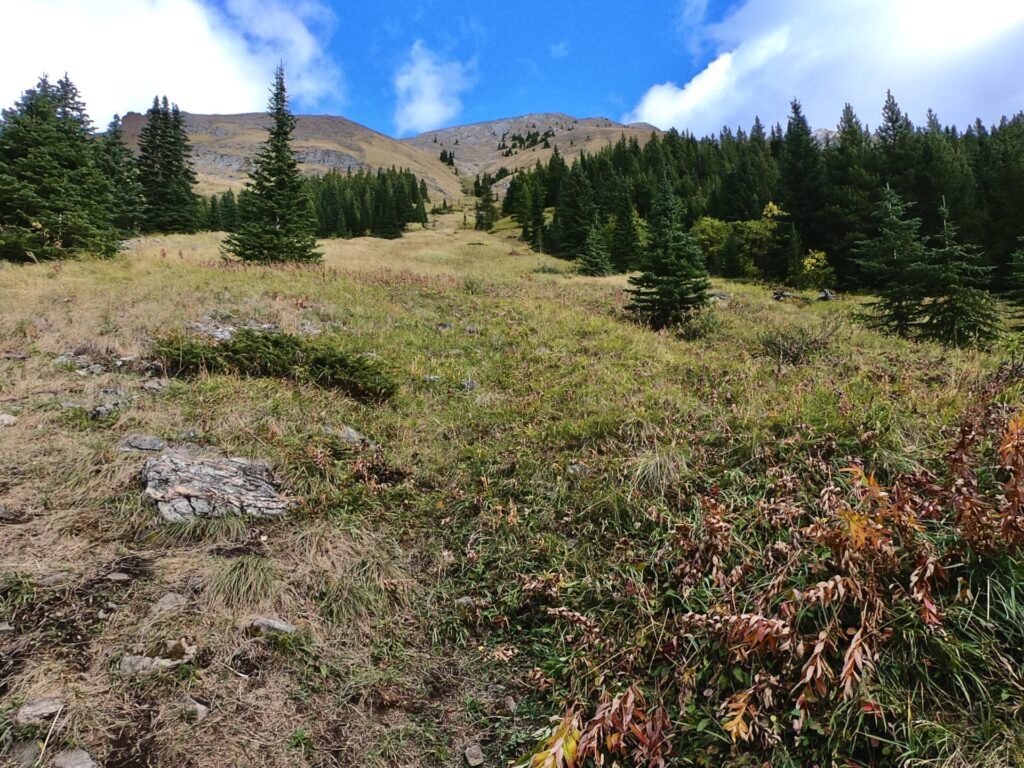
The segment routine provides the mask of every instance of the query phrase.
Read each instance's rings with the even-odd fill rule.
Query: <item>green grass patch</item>
[[[324,339],[314,339],[278,332],[250,329],[238,330],[229,340],[217,342],[181,334],[172,334],[156,340],[152,348],[153,355],[164,367],[168,374],[176,376],[194,376],[203,372],[253,377],[289,379],[343,392],[360,401],[382,402],[391,398],[397,390],[397,384],[376,358],[343,350]]]

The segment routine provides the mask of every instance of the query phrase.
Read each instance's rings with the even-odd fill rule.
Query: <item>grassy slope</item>
[[[528,253],[510,238],[459,231],[455,215],[399,241],[325,242],[325,269],[279,270],[225,267],[218,262],[215,235],[137,240],[122,259],[0,269],[0,350],[29,352],[27,361],[0,360],[0,409],[20,418],[0,435],[0,503],[21,522],[0,524],[0,564],[22,580],[18,599],[71,612],[65,625],[39,620],[24,635],[3,687],[0,713],[25,696],[63,692],[71,701],[59,739],[84,745],[99,761],[125,758],[128,743],[141,743],[157,765],[455,765],[467,743],[481,738],[492,763],[525,749],[565,696],[589,692],[594,679],[573,649],[572,626],[516,614],[507,633],[509,605],[521,605],[526,581],[557,583],[560,604],[600,622],[617,607],[605,601],[640,562],[651,516],[666,494],[698,495],[717,483],[739,505],[758,493],[765,456],[799,463],[827,438],[839,444],[833,473],[848,453],[882,472],[903,470],[943,449],[975,377],[995,364],[990,356],[885,340],[848,322],[856,304],[797,306],[772,302],[763,287],[722,284],[731,298],[717,307],[723,325],[708,339],[689,342],[645,331],[622,320],[623,278],[583,279],[537,269],[565,270],[565,263]],[[345,348],[379,353],[395,370],[401,393],[387,406],[359,405],[332,393],[290,383],[215,376],[173,383],[163,395],[142,394],[130,373],[83,377],[53,365],[51,357],[79,347],[122,355],[144,353],[148,336],[193,322],[210,313],[297,329],[310,322],[336,335]],[[125,434],[148,433],[172,439],[188,430],[227,453],[270,459],[306,504],[294,518],[241,533],[273,584],[225,601],[224,572],[234,561],[222,547],[240,532],[219,529],[194,542],[147,537],[151,514],[140,502],[136,479],[143,457],[116,450]],[[809,365],[782,369],[758,355],[757,333],[767,327],[810,327],[833,315],[847,320],[830,350]],[[123,651],[184,637],[201,649],[197,664],[145,682],[121,680],[113,671]],[[319,427],[352,425],[383,447],[378,458],[332,455]],[[236,622],[265,613],[300,624],[301,638],[279,645],[245,637]],[[110,386],[136,396],[115,418],[92,423],[59,406],[68,400],[90,405]],[[141,557],[146,569],[126,585],[103,582],[113,563],[128,554]],[[186,611],[152,619],[149,606],[168,590],[188,596]],[[185,693],[211,704],[210,718],[192,725],[180,713]],[[76,588],[32,589],[31,578],[67,569]],[[61,633],[72,620],[83,644],[72,653]],[[121,607],[101,621],[89,605],[110,600]],[[514,715],[505,707],[508,694],[519,703]]]

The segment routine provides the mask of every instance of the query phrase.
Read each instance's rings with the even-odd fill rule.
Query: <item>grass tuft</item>
[[[224,563],[211,579],[206,592],[213,603],[235,609],[246,607],[254,608],[265,605],[271,600],[277,591],[278,579],[276,568],[269,559],[256,555],[243,555]]]

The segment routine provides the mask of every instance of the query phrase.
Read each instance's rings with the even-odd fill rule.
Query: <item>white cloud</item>
[[[422,40],[417,40],[410,50],[408,58],[396,74],[393,81],[397,102],[394,119],[399,135],[423,132],[443,126],[458,116],[462,109],[461,94],[475,83],[475,61],[466,62],[446,61],[430,50]]]
[[[6,31],[0,51],[0,104],[10,105],[45,72],[55,79],[67,72],[79,88],[96,123],[104,125],[112,114],[146,110],[155,94],[165,94],[187,111],[206,114],[264,110],[275,65],[283,60],[293,104],[298,108],[326,103],[338,105],[342,97],[339,69],[322,47],[335,19],[327,8],[314,0],[227,0],[219,7],[197,0],[0,0],[0,11]]]
[[[558,60],[566,58],[571,51],[569,40],[564,39],[559,42],[549,46],[549,53],[552,59]]]
[[[702,22],[706,5],[702,0],[684,0],[681,17],[695,37],[687,45],[692,49],[707,47],[715,52],[709,65],[681,86],[668,82],[652,86],[625,119],[688,130],[700,135],[715,132],[723,126],[749,126],[757,114],[766,122],[785,121],[791,98],[800,98],[813,127],[834,127],[845,102],[851,102],[863,120],[876,125],[886,89],[892,89],[902,107],[921,123],[929,106],[936,110],[943,121],[966,125],[979,116],[990,122],[1024,107],[1024,3],[1019,0],[849,0],[746,0],[721,22],[709,25]]]

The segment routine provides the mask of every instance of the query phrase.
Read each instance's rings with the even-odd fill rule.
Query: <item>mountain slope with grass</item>
[[[503,166],[510,171],[532,167],[538,162],[547,163],[556,146],[563,157],[571,158],[582,152],[592,154],[624,136],[628,139],[635,138],[643,145],[651,135],[663,133],[648,124],[621,124],[606,118],[577,118],[559,113],[537,113],[522,116],[430,131],[405,140],[409,144],[434,157],[439,157],[442,150],[455,153],[455,165],[463,176],[473,176],[487,172],[493,175]],[[516,136],[522,137],[522,142],[515,141]]]
[[[452,169],[441,163],[435,155],[429,154],[342,117],[326,116],[298,116],[294,140],[294,150],[303,172],[323,174],[330,170],[406,168],[427,182],[431,195],[439,203],[444,196],[451,200],[461,199],[461,186]],[[269,117],[262,113],[231,115],[203,115],[184,113],[185,125],[192,144],[194,161],[201,191],[207,193],[242,188],[249,168],[249,160],[265,137]],[[123,118],[125,139],[132,148],[137,147],[138,135],[145,122],[145,115],[130,113]]]
[[[584,278],[564,261],[530,253],[503,224],[496,234],[472,232],[451,214],[398,240],[323,240],[324,264],[275,268],[224,263],[215,234],[138,238],[118,257],[0,268],[0,760],[46,761],[77,749],[107,766],[419,766],[502,765],[536,754],[535,766],[568,744],[626,765],[754,766],[855,765],[1012,766],[1024,759],[1019,720],[1024,702],[1024,613],[1019,596],[1024,478],[1024,369],[1012,349],[954,350],[884,337],[862,326],[863,299],[774,301],[766,286],[715,281],[716,303],[683,333],[646,331],[625,313],[627,277]]]

